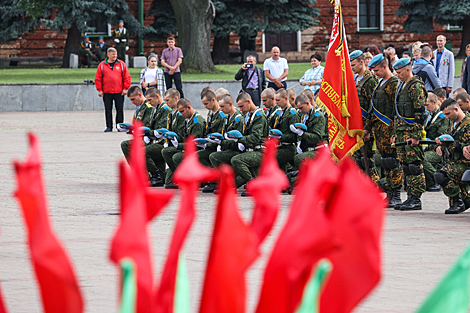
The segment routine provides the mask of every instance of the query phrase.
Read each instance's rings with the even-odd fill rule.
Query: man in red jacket
[[[105,109],[106,127],[105,132],[112,132],[113,127],[112,116],[113,101],[114,101],[116,110],[116,125],[123,122],[124,118],[123,110],[124,98],[131,84],[131,77],[125,63],[117,58],[117,50],[114,48],[109,48],[107,54],[107,58],[98,65],[97,71],[95,77],[96,88],[99,92],[99,96],[103,98]]]

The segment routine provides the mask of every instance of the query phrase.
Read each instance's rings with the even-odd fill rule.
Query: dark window
[[[359,29],[380,29],[380,13],[381,5],[380,0],[359,0]]]
[[[106,35],[110,35],[109,32],[109,24],[104,21],[105,20],[99,19],[97,19],[86,23],[88,27],[93,27],[96,29],[95,30],[91,32],[87,32],[87,34]]]

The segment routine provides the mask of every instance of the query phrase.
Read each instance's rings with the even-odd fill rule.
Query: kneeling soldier
[[[403,171],[407,179],[406,189],[407,195],[407,200],[400,205],[396,205],[394,209],[403,211],[412,210],[421,210],[422,206],[420,198],[425,191],[425,178],[423,168],[424,153],[422,147],[418,144],[423,135],[424,115],[427,96],[427,92],[423,82],[418,76],[413,76],[412,72],[410,59],[406,58],[402,58],[396,62],[393,66],[397,73],[400,83],[397,88],[395,100],[395,107],[396,113],[394,125],[394,129],[395,137],[391,140],[401,142],[406,141],[410,141],[411,145],[400,146],[396,148],[399,157],[402,162]]]
[[[470,145],[470,119],[461,109],[459,105],[455,100],[450,98],[445,100],[441,106],[442,113],[452,122],[450,134],[454,139],[453,143],[446,147],[440,145],[436,149],[436,153],[440,156],[446,155],[447,163],[434,174],[435,181],[442,186],[445,195],[449,197],[450,206],[445,212],[445,214],[456,214],[466,211],[470,206],[470,198],[468,192],[468,185],[461,181],[463,173],[470,168],[470,160],[464,157],[463,147]],[[439,140],[435,140],[439,145],[442,144]]]
[[[237,188],[243,185],[253,178],[256,173],[261,162],[261,155],[262,145],[265,139],[268,135],[269,130],[266,117],[262,110],[256,107],[252,101],[251,97],[248,93],[242,92],[237,96],[237,104],[241,112],[245,114],[245,129],[243,133],[243,137],[239,139],[230,139],[237,143],[239,149],[242,153],[237,155],[232,158],[231,163],[236,175],[236,184]]]

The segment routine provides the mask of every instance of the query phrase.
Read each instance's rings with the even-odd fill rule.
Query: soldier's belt
[[[294,145],[294,143],[290,143],[282,142],[278,145],[281,146],[290,146]]]
[[[406,118],[399,115],[397,117],[404,122],[408,124],[412,124],[415,123],[415,118]]]
[[[391,121],[391,119],[381,113],[373,106],[372,105],[372,110],[375,116],[381,121],[388,126],[390,125]]]
[[[260,150],[265,147],[261,146],[263,145],[256,145],[258,146],[254,146],[254,148],[246,148],[245,151],[247,152],[251,152],[255,151]]]
[[[362,116],[367,119],[368,117],[369,119],[369,113],[366,111],[361,107]]]

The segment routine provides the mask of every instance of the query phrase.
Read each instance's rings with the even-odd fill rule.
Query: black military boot
[[[159,173],[157,172],[153,173],[152,172],[150,179],[150,183],[152,187],[160,187],[164,186],[164,182]]]
[[[398,209],[397,207],[401,205],[402,203],[400,195],[400,189],[396,188],[398,189],[393,189],[389,190],[388,194],[389,202],[389,208],[393,208]]]
[[[216,187],[216,183],[215,182],[211,182],[207,184],[202,190],[203,193],[212,193],[214,192]]]
[[[419,210],[423,209],[422,208],[422,204],[420,200],[420,197],[417,196],[412,194],[408,194],[407,196],[407,200],[400,205],[398,209],[402,211]],[[397,207],[394,208],[397,209]]]
[[[429,192],[437,192],[442,191],[442,187],[440,185],[436,184],[435,184],[431,186],[426,190]]]
[[[456,197],[451,198],[451,205],[446,211],[445,209],[445,214],[458,214],[464,212],[466,209],[466,207],[464,203],[460,197],[460,195],[454,196]]]

